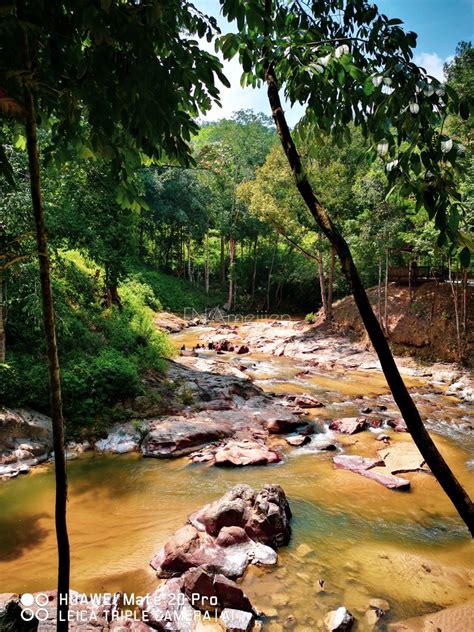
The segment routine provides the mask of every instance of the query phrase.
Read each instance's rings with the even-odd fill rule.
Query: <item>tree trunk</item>
[[[334,280],[335,262],[336,252],[334,246],[331,245],[331,253],[329,274],[328,283],[327,304],[328,314],[328,318],[330,321],[333,317],[333,311],[332,307],[333,299],[333,288]]]
[[[57,632],[68,631],[68,608],[70,565],[70,553],[66,517],[67,495],[68,490],[64,441],[64,424],[63,417],[60,372],[55,325],[55,321],[47,237],[41,188],[41,179],[34,98],[29,86],[25,81],[24,86],[26,117],[25,126],[28,156],[31,193],[38,252],[42,307],[48,365],[55,465],[56,490],[55,507],[55,522],[58,552],[58,586]],[[25,57],[27,61],[27,67],[31,69],[28,39],[25,34]]]
[[[268,311],[270,308],[270,297],[271,281],[272,277],[275,258],[278,244],[279,240],[279,233],[277,230],[276,235],[276,239],[274,245],[271,262],[269,269],[267,284],[266,307]]]
[[[378,272],[378,320],[383,330],[382,312],[381,301],[381,294],[382,272],[382,261],[383,260],[379,259]]]
[[[252,304],[254,303],[255,295],[256,284],[257,262],[257,254],[258,238],[258,234],[255,238],[253,252],[253,266],[252,281],[251,300]]]
[[[187,249],[188,253],[187,262],[188,278],[191,283],[193,283],[193,279],[192,260],[191,239],[192,238],[188,237],[187,244]]]
[[[268,97],[279,138],[293,174],[297,188],[319,227],[334,247],[340,260],[343,273],[350,287],[363,322],[381,364],[382,369],[401,414],[414,441],[432,472],[450,499],[474,537],[474,506],[468,495],[452,472],[437,448],[423,424],[419,413],[401,377],[387,341],[374,313],[352,257],[348,244],[338,230],[315,195],[306,175],[286,121],[279,95],[278,86],[273,67],[268,61],[264,50],[264,69],[268,92]]]
[[[232,236],[229,239],[229,274],[228,295],[228,299],[225,307],[229,310],[233,308],[234,290],[234,270],[235,248],[235,240]]]
[[[463,357],[462,348],[461,337],[460,324],[458,304],[458,287],[456,281],[457,281],[456,274],[453,280],[451,261],[450,257],[448,260],[449,278],[449,282],[451,289],[455,318],[457,349],[458,362],[462,363],[462,355]]]
[[[209,232],[207,229],[205,239],[205,291],[208,295],[209,291]]]
[[[325,287],[324,271],[323,266],[323,261],[322,256],[320,252],[318,252],[318,258],[317,256],[319,276],[320,291],[322,304],[324,315],[324,319],[327,320],[328,318],[328,308]]]
[[[220,242],[220,268],[221,280],[222,286],[225,282],[225,239],[223,235],[221,233]]]
[[[463,314],[462,318],[463,324],[463,333],[465,341],[465,344],[467,344],[467,332],[468,310],[468,272],[467,268],[463,268]]]
[[[3,276],[4,275],[0,274],[0,364],[6,363],[6,341],[4,309],[4,297],[3,293],[4,281]]]
[[[389,252],[387,247],[386,251],[385,270],[385,284],[384,307],[384,322],[385,334],[388,338],[389,334],[388,311],[388,278],[389,256]]]

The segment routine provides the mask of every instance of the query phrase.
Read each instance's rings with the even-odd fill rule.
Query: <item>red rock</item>
[[[227,466],[263,465],[271,463],[279,462],[281,458],[278,453],[268,448],[264,443],[248,440],[237,441],[232,440],[216,450],[214,457],[215,465]]]
[[[387,422],[388,425],[392,427],[395,431],[396,432],[408,432],[408,429],[404,420],[400,418],[396,418],[398,419],[389,419]]]
[[[330,429],[341,433],[351,435],[364,430],[367,422],[365,417],[350,417],[348,418],[344,418],[336,419],[331,422],[329,426]]]
[[[315,408],[324,407],[324,404],[312,396],[307,394],[292,394],[286,396],[286,400],[301,408]]]
[[[306,444],[310,442],[312,438],[308,435],[295,435],[297,436],[292,436],[284,438],[289,445],[298,447]]]
[[[408,480],[394,476],[387,469],[387,473],[380,472],[380,470],[374,472],[373,468],[385,465],[382,460],[371,459],[358,456],[338,455],[332,459],[336,467],[349,470],[371,479],[381,484],[390,489],[408,490],[410,487],[410,483]]]
[[[241,345],[237,351],[237,355],[238,353],[240,355],[249,353],[249,347],[246,345]]]
[[[281,434],[293,431],[299,426],[305,424],[297,416],[290,414],[280,413],[282,414],[270,415],[267,416],[263,423],[264,426],[267,431],[272,434]]]
[[[252,614],[238,610],[227,608],[222,613],[220,617],[220,622],[223,628],[227,632],[250,632],[253,626],[253,618]]]
[[[186,525],[177,531],[154,558],[151,560],[150,565],[156,570],[160,571],[161,576],[173,575],[177,572],[182,573],[186,571],[192,564],[190,561],[191,555],[201,546],[199,532],[192,525]]]

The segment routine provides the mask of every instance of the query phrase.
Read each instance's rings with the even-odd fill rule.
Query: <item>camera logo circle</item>
[[[20,601],[23,607],[21,614],[21,619],[28,622],[35,619],[43,622],[47,620],[49,615],[48,611],[45,607],[49,601],[48,595],[44,593],[38,593],[34,595],[30,593],[25,593],[20,596]],[[36,608],[32,609],[32,606],[37,606]]]

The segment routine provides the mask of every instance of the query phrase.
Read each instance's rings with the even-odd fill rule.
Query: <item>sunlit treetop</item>
[[[117,174],[125,181],[138,162],[158,161],[165,156],[187,164],[190,157],[188,141],[197,128],[196,117],[208,110],[220,98],[215,83],[216,77],[227,84],[219,59],[199,46],[198,37],[212,38],[217,31],[215,19],[204,16],[189,2],[178,0],[80,0],[62,0],[56,3],[45,0],[17,0],[0,8],[0,116],[21,118],[25,82],[31,87],[35,95],[38,123],[51,131],[46,155],[60,162],[71,158],[95,156],[113,161]]]
[[[402,21],[382,15],[376,6],[363,0],[317,0],[309,3],[281,0],[221,0],[222,11],[229,21],[236,20],[240,32],[223,35],[217,44],[227,59],[238,55],[243,68],[242,85],[258,86],[264,82],[270,70],[289,101],[306,106],[305,115],[299,126],[299,133],[306,139],[316,139],[322,135],[330,135],[336,143],[350,142],[350,121],[360,128],[370,147],[368,157],[373,160],[378,154],[385,162],[390,186],[400,188],[401,195],[414,195],[419,206],[424,205],[439,231],[439,244],[451,243],[461,247],[462,262],[467,265],[472,244],[462,229],[463,203],[457,187],[457,177],[465,150],[459,139],[448,137],[443,131],[443,124],[449,113],[468,119],[473,103],[473,95],[458,96],[453,88],[430,76],[412,61],[417,34],[404,30]]]

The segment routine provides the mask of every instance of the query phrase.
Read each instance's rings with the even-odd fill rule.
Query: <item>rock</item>
[[[290,432],[294,430],[298,427],[305,424],[296,416],[289,413],[287,414],[282,412],[280,413],[272,414],[267,413],[263,422],[264,427],[270,434],[282,434]]]
[[[472,632],[474,629],[474,604],[468,604],[452,607],[419,617],[415,617],[396,623],[392,623],[388,625],[388,632]]]
[[[237,354],[240,355],[249,353],[249,347],[246,345],[241,345],[237,351]]]
[[[383,465],[383,461],[375,459],[371,459],[358,456],[339,455],[333,458],[333,463],[339,468],[346,469],[371,479],[383,485],[389,489],[395,489],[406,490],[410,489],[410,483],[408,480],[391,475],[393,474],[383,472],[379,466]]]
[[[218,609],[219,605],[216,590],[213,583],[213,578],[211,574],[207,573],[203,567],[189,569],[182,577],[181,590],[187,597],[192,607],[200,610],[213,612]]]
[[[366,427],[366,417],[352,417],[348,418],[334,419],[329,425],[330,430],[333,430],[345,434],[351,435],[364,430]]]
[[[249,632],[252,628],[254,620],[253,616],[251,613],[229,608],[225,608],[221,614],[220,618],[220,622],[223,628],[227,632]]]
[[[142,454],[147,457],[154,457],[163,458],[176,457],[188,454],[199,447],[228,436],[232,433],[229,428],[224,428],[216,422],[208,418],[197,416],[190,420],[183,416],[170,416],[165,418],[151,421],[149,426],[150,430],[144,438],[141,446]]]
[[[376,436],[376,440],[379,441],[381,441],[387,444],[390,442],[390,436],[386,434],[380,434]]]
[[[124,617],[121,617],[113,621],[112,621],[108,629],[111,632],[153,632],[153,628],[152,628],[143,622],[131,619],[128,619]]]
[[[278,462],[282,459],[279,454],[269,448],[262,442],[247,440],[238,441],[234,440],[230,440],[222,446],[217,449],[214,455],[215,465],[226,466],[263,465]]]
[[[366,623],[369,628],[373,628],[380,620],[384,613],[383,611],[376,609],[370,609],[365,613],[364,617]]]
[[[177,573],[182,573],[189,569],[192,565],[190,559],[192,555],[200,546],[200,536],[196,529],[190,525],[186,525],[178,530],[159,552],[151,561],[150,564],[154,569],[158,571],[160,576],[170,576]]]
[[[243,528],[251,539],[274,548],[287,544],[290,538],[291,532],[290,522],[291,516],[291,511],[283,489],[277,485],[265,485],[260,492],[256,492],[247,485],[241,484],[228,491],[223,497],[190,516],[189,520],[196,528],[212,535],[217,535],[222,527],[229,526],[238,526]]]
[[[307,435],[293,435],[295,436],[290,436],[285,438],[286,441],[289,445],[297,447],[304,445],[311,442],[311,436]]]
[[[286,400],[296,406],[302,408],[315,408],[324,407],[324,404],[311,395],[305,394],[290,394],[285,397]]]
[[[181,574],[193,567],[206,566],[213,569],[214,573],[219,573],[232,578],[242,576],[249,563],[268,565],[274,565],[277,561],[277,555],[273,549],[261,543],[256,542],[249,538],[242,529],[244,537],[239,537],[226,531],[216,539],[208,534],[199,534],[194,527],[189,525],[178,530],[175,534],[155,556],[150,563],[160,577],[169,577],[177,574]]]
[[[351,629],[355,621],[352,615],[345,607],[341,606],[337,610],[329,612],[324,619],[324,624],[328,632],[345,632]]]
[[[29,409],[18,409],[0,408],[0,478],[12,478],[29,471],[31,467],[44,462],[49,458],[52,448],[52,428],[50,418]]]
[[[182,582],[181,578],[174,578],[169,580],[151,594],[143,608],[143,617],[146,622],[150,624],[152,628],[160,631],[173,632],[189,632],[192,628],[193,623],[196,619],[196,615],[187,598],[181,591]]]
[[[423,457],[414,443],[406,443],[404,442],[393,445],[378,452],[389,472],[393,474],[410,472],[415,471],[430,473],[430,469],[426,465]]]
[[[382,610],[382,611],[386,612],[390,610],[390,605],[388,601],[384,599],[378,598],[371,598],[369,601],[369,606],[374,609]]]
[[[231,608],[253,613],[255,612],[253,607],[248,597],[237,584],[233,581],[218,573],[214,578],[213,584],[217,595],[218,601],[220,606],[226,608]]]
[[[179,317],[174,314],[167,312],[162,312],[154,315],[154,323],[157,328],[171,333],[176,333],[187,327],[191,325],[191,321],[187,321]]]
[[[130,424],[126,424],[124,425],[117,425],[112,428],[105,439],[101,439],[95,442],[95,447],[99,452],[121,454],[138,450],[140,438],[138,431]]]
[[[408,429],[404,420],[400,418],[395,418],[397,419],[391,419],[387,420],[387,424],[393,428],[395,432],[408,432]]]

